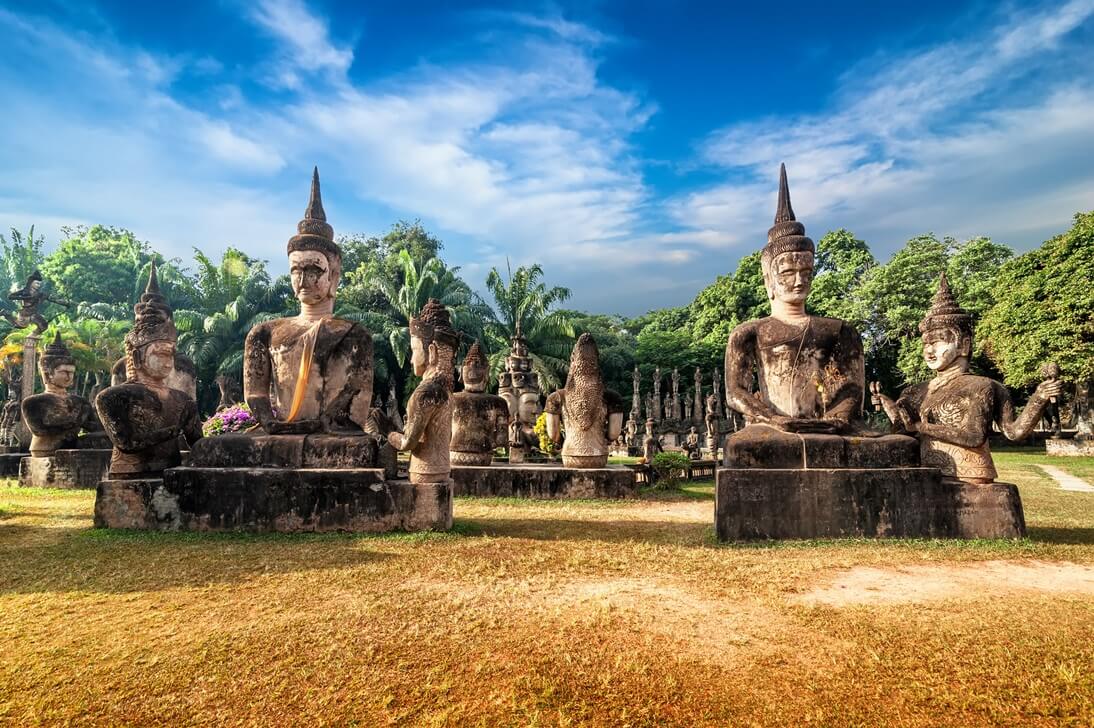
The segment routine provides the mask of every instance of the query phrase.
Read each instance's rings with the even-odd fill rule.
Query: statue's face
[[[141,373],[150,378],[157,381],[164,381],[174,371],[175,343],[167,341],[156,341],[147,345],[144,349],[141,361]]]
[[[427,346],[423,339],[416,335],[411,334],[411,362],[414,373],[418,376],[422,376],[425,372],[428,366],[428,355]]]
[[[37,293],[40,289],[42,285],[42,282],[38,280],[33,280],[29,282],[28,288],[31,293]]]
[[[463,381],[465,390],[478,393],[485,391],[487,384],[487,372],[486,368],[478,364],[469,364],[465,363],[461,370],[461,377]]]
[[[294,294],[302,304],[316,305],[332,297],[334,293],[334,284],[331,274],[331,267],[326,255],[317,251],[295,251],[289,254],[289,270]]]
[[[923,343],[924,359],[928,367],[933,371],[939,372],[947,370],[968,356],[968,347],[965,340],[958,331],[946,328],[927,331],[923,336]]]
[[[54,368],[49,377],[49,384],[56,388],[67,389],[74,385],[76,370],[75,365],[63,364]]]
[[[539,414],[539,396],[533,393],[522,394],[519,404],[518,411],[520,421],[528,423],[534,423]]]
[[[787,303],[804,303],[810,291],[814,268],[814,255],[808,252],[792,252],[779,255],[772,262],[769,269],[764,271],[764,279],[771,297]]]

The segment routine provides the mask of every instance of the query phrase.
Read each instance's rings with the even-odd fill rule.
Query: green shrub
[[[655,487],[662,489],[675,489],[679,487],[679,482],[683,478],[690,463],[689,458],[683,452],[667,451],[656,454],[653,459],[652,466],[656,474]]]

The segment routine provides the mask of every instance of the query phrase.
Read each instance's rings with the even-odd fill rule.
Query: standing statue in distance
[[[452,405],[451,398],[455,355],[459,340],[457,332],[452,328],[449,311],[437,299],[429,299],[418,316],[411,318],[410,327],[413,372],[423,379],[408,400],[405,432],[390,432],[388,442],[397,450],[410,450],[409,480],[413,484],[442,483],[449,480],[451,470],[450,447],[452,436]]]
[[[807,314],[805,307],[814,272],[814,244],[793,214],[785,168],[781,167],[777,214],[761,256],[762,271],[773,315],[741,324],[730,333],[725,354],[726,398],[732,408],[743,414],[748,425],[765,425],[782,431],[841,434],[859,433],[865,380],[862,342],[855,329],[844,321]],[[752,381],[758,380],[759,391],[752,391]]]
[[[645,436],[643,442],[643,459],[647,465],[651,465],[656,454],[663,452],[663,445],[660,437],[653,432],[655,421],[651,418],[646,420],[645,427]]]
[[[699,459],[701,450],[700,441],[700,437],[696,427],[692,426],[689,431],[685,439],[684,445],[684,449],[690,459]]]
[[[582,333],[573,349],[565,387],[549,395],[545,410],[548,436],[556,443],[560,443],[563,425],[566,436],[561,452],[564,467],[585,469],[606,467],[609,453],[609,444],[618,438],[623,424],[622,398],[614,391],[605,389],[600,369],[598,347],[590,333]]]
[[[705,418],[707,449],[716,450],[718,446],[717,440],[719,433],[719,418],[717,414],[717,394],[713,393],[706,398],[706,413]]]
[[[244,398],[263,429],[268,435],[321,433],[362,435],[368,422],[373,392],[373,349],[371,333],[358,323],[333,317],[335,296],[341,275],[341,252],[323,208],[317,168],[313,172],[310,197],[303,220],[298,224],[298,232],[287,244],[291,285],[301,307],[299,315],[256,324],[247,335],[244,358]]]
[[[486,393],[489,376],[488,362],[476,340],[465,357],[461,372],[464,390],[452,395],[452,432],[450,446],[451,463],[455,465],[489,465],[492,461],[494,449],[507,445],[509,413],[508,403],[502,397]]]
[[[28,278],[23,288],[9,293],[8,299],[19,302],[20,306],[19,310],[13,315],[7,312],[0,313],[15,329],[23,329],[33,324],[35,328],[35,334],[39,335],[47,328],[48,323],[39,310],[43,302],[50,301],[66,307],[71,307],[71,302],[56,298],[42,291],[43,280],[39,271],[35,270]]]
[[[997,474],[990,451],[988,440],[994,422],[1008,439],[1019,440],[1028,436],[1039,420],[1044,409],[1062,390],[1062,383],[1053,377],[1040,384],[1021,413],[1017,416],[1007,387],[993,380],[968,373],[973,337],[972,317],[957,304],[943,272],[930,309],[920,324],[925,362],[936,373],[932,380],[906,388],[896,402],[879,393],[883,408],[897,430],[916,435],[919,439],[922,466],[939,467],[946,476],[974,484],[994,483]]]
[[[22,402],[22,415],[33,436],[30,445],[30,455],[37,457],[49,456],[57,449],[75,447],[78,434],[91,417],[92,409],[90,402],[83,397],[69,392],[75,381],[76,363],[57,331],[54,342],[46,347],[38,364],[46,392],[27,397]]]
[[[95,405],[106,432],[114,446],[110,466],[110,478],[122,479],[156,477],[164,470],[180,464],[179,439],[180,432],[191,445],[202,437],[195,399],[167,384],[175,362],[177,335],[171,311],[159,290],[156,269],[153,263],[146,289],[136,306],[134,326],[125,337],[127,382],[103,390],[97,397]]]

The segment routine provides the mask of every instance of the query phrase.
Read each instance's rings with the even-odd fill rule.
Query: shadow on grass
[[[446,533],[301,533],[293,534],[236,532],[214,533],[134,531],[107,529],[72,529],[0,523],[0,593],[11,594],[54,592],[129,593],[243,581],[254,576],[331,569],[347,569],[397,558],[398,554],[374,550],[370,546],[440,542],[462,538],[468,530],[461,525]]]
[[[1094,544],[1094,528],[1077,527],[1073,528],[1055,527],[1028,527],[1026,532],[1030,541],[1057,544],[1073,544],[1077,545]]]
[[[527,518],[460,518],[458,523],[465,528],[468,535],[529,539],[547,541],[598,541],[610,543],[639,542],[702,546],[707,543],[707,531],[713,533],[712,525],[704,523],[666,521],[541,519]]]

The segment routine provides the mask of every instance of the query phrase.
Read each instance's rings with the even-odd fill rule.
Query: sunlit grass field
[[[1091,725],[1094,720],[1094,494],[1061,491],[1035,464],[1052,463],[1094,483],[1094,459],[1063,459],[1016,451],[997,454],[1000,478],[1020,485],[1030,536],[1022,542],[840,541],[720,545],[713,539],[713,484],[688,484],[683,493],[649,494],[633,502],[456,499],[456,528],[449,534],[372,536],[126,533],[91,529],[93,492],[21,490],[0,484],[0,722],[11,724],[466,725],[860,725],[864,726]]]

